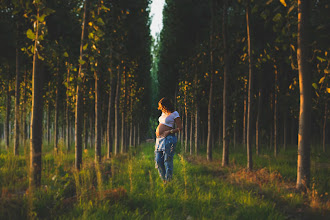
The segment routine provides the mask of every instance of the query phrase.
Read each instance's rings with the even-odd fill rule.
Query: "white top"
[[[168,115],[169,114],[162,113],[162,114],[159,118],[159,123],[163,124],[172,128],[174,128],[175,121],[173,120],[175,119],[179,117],[180,117],[178,112],[176,111],[172,112],[172,113]]]

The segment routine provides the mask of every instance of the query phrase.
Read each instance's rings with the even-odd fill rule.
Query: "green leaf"
[[[85,63],[85,61],[80,59],[79,58],[79,63],[82,65],[86,64]]]
[[[55,12],[55,10],[48,8],[44,8],[43,13],[44,16],[45,14],[45,17]]]
[[[35,38],[35,35],[33,31],[30,29],[28,29],[26,33],[27,37],[32,40],[36,39]]]
[[[104,25],[105,24],[103,20],[101,19],[103,18],[98,18],[97,21],[99,25]]]
[[[86,50],[88,46],[88,43],[87,43],[83,46],[83,50]]]
[[[38,21],[40,22],[44,22],[44,20],[46,16],[44,13],[42,16],[38,17]]]
[[[317,58],[320,62],[322,62],[326,61],[326,59],[319,57],[318,55]]]
[[[318,85],[315,83],[313,83],[312,86],[317,90],[318,89]]]
[[[65,57],[69,57],[68,53],[66,52],[64,52],[63,56]]]
[[[279,13],[277,13],[273,18],[274,23],[275,22],[278,22],[282,17],[283,16]]]

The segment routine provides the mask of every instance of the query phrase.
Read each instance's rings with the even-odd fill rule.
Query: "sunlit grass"
[[[325,164],[329,164],[324,157],[312,152],[312,186],[306,194],[295,191],[296,149],[290,148],[285,152],[281,151],[276,159],[272,156],[272,152],[264,149],[258,157],[254,155],[254,172],[246,172],[246,155],[244,149],[239,147],[230,150],[230,166],[226,168],[221,167],[221,155],[219,150],[214,150],[214,160],[210,162],[206,161],[203,148],[199,157],[185,155],[178,151],[174,158],[174,167],[173,180],[164,186],[155,168],[153,144],[144,144],[136,148],[131,148],[129,153],[108,159],[104,157],[100,165],[94,165],[94,149],[87,149],[83,151],[83,165],[80,171],[74,170],[74,148],[68,154],[64,147],[64,142],[60,139],[58,153],[54,155],[52,145],[44,145],[43,154],[42,187],[32,195],[27,191],[28,183],[28,157],[24,156],[15,157],[10,153],[0,153],[0,182],[2,190],[0,206],[0,219],[15,219],[25,217],[72,219],[176,219],[287,219],[298,213],[299,210],[308,208],[312,210],[313,215],[323,216],[329,213],[328,178],[329,170]],[[105,153],[105,145],[101,150]]]

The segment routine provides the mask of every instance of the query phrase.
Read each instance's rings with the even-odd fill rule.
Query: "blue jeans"
[[[155,158],[156,166],[155,166],[158,170],[160,176],[162,180],[170,181],[172,177],[173,171],[173,160],[175,148],[177,142],[177,138],[173,135],[170,135],[164,138],[158,138],[156,139],[155,152]]]

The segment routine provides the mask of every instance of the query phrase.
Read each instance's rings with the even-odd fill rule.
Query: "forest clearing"
[[[330,134],[329,130],[330,112],[330,2],[325,0],[67,0],[1,0],[0,8],[0,219],[262,219],[330,219]],[[158,19],[159,30],[155,31],[153,23]]]
[[[73,169],[74,161],[74,152],[62,152],[62,140],[60,140],[59,153],[54,157],[51,146],[46,146],[44,151],[42,185],[40,189],[32,195],[28,190],[28,158],[21,156],[17,157],[13,155],[1,154],[0,162],[1,168],[0,179],[2,191],[0,206],[0,219],[23,219],[36,217],[40,219],[175,219],[328,219],[330,214],[329,187],[329,171],[330,167],[328,156],[320,153],[321,148],[313,151],[311,156],[312,188],[306,192],[295,191],[296,159],[296,149],[290,146],[286,152],[280,151],[277,159],[272,158],[272,152],[267,149],[261,152],[255,163],[255,171],[249,172],[245,169],[246,159],[243,146],[239,146],[231,152],[230,162],[231,166],[225,168],[221,168],[221,154],[215,153],[213,162],[208,162],[205,157],[206,147],[202,148],[201,155],[197,157],[184,154],[180,145],[176,146],[178,152],[174,160],[174,177],[172,181],[165,185],[161,181],[155,168],[153,144],[143,144],[136,148],[131,148],[128,153],[109,159],[104,159],[100,165],[93,164],[94,156],[93,149],[84,150],[83,156],[84,164],[80,172]]]

